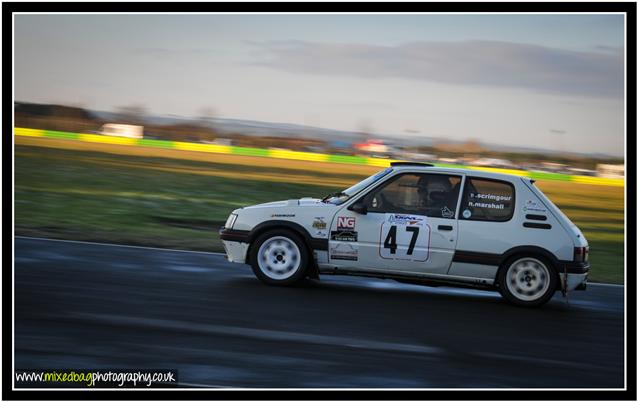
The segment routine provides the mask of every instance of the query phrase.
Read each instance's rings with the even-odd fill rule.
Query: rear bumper
[[[590,262],[561,262],[558,267],[561,284],[560,285],[563,289],[565,282],[565,273],[567,276],[566,291],[579,290],[585,290],[587,281],[588,274],[590,270]]]
[[[580,290],[585,290],[587,281],[588,273],[582,274],[573,274],[567,273],[567,291]],[[559,274],[561,283],[561,289],[565,281],[565,274]]]
[[[564,261],[560,261],[558,268],[559,273],[563,273],[567,272],[569,275],[574,274],[588,274],[590,270],[590,262],[580,262]]]

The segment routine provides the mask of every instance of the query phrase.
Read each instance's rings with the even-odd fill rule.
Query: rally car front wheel
[[[498,279],[499,290],[502,296],[509,301],[517,305],[531,307],[537,307],[543,305],[551,299],[557,289],[558,283],[558,277],[554,271],[553,266],[542,257],[529,255],[530,256],[518,256],[507,261],[500,271]]]
[[[291,231],[284,229],[275,229],[262,234],[255,240],[250,249],[250,264],[255,275],[263,282],[272,285],[291,285],[305,277],[307,267],[309,263],[309,252],[300,236]]]

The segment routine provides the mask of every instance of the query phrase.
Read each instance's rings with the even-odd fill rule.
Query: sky
[[[624,145],[624,16],[619,14],[463,14],[373,15],[369,14],[273,15],[34,15],[24,14],[14,16],[14,94],[17,101],[74,105],[108,111],[129,105],[142,105],[153,115],[197,116],[212,109],[216,117],[303,124],[346,131],[366,130],[376,134],[400,137],[419,136],[456,140],[475,139],[485,143],[623,156]]]

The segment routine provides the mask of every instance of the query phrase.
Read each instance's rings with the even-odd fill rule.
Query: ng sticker
[[[339,230],[350,229],[354,229],[355,227],[356,219],[355,217],[341,216],[337,218],[337,229]]]

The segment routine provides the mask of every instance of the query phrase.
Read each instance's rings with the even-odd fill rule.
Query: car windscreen
[[[388,174],[394,169],[388,168],[375,174],[361,181],[347,189],[343,191],[350,196],[354,195],[361,191]]]
[[[336,193],[331,194],[325,197],[322,201],[338,205],[344,202],[348,199],[374,183],[389,174],[393,169],[390,167],[371,176],[359,182],[347,189],[343,191]]]

